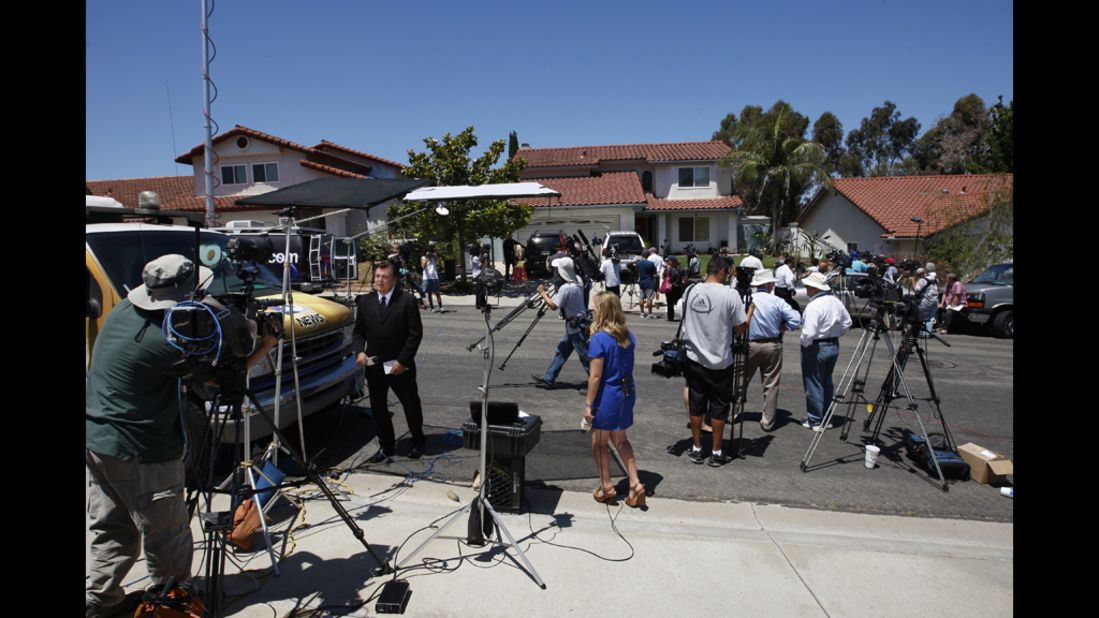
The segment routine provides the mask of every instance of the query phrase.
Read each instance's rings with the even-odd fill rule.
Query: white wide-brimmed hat
[[[551,266],[557,269],[560,275],[566,282],[575,283],[578,281],[575,272],[575,265],[571,257],[562,257],[556,259],[551,262]]]
[[[772,272],[769,269],[764,268],[755,270],[750,286],[757,287],[775,282],[776,281]]]
[[[808,288],[812,288],[824,291],[831,291],[831,289],[827,282],[827,277],[823,274],[819,272],[814,272],[802,279],[802,283]]]
[[[195,277],[195,265],[190,259],[178,254],[167,254],[147,263],[142,272],[143,284],[129,292],[127,297],[135,306],[148,310],[169,309],[187,298],[197,289],[204,289],[213,279],[213,271],[201,265],[198,270],[198,286]]]

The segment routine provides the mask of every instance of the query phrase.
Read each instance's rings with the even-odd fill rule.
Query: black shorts
[[[709,415],[711,420],[724,421],[728,419],[733,392],[733,383],[732,368],[716,370],[707,368],[696,362],[688,360],[685,372],[686,383],[689,390],[689,412],[691,416],[702,416]]]

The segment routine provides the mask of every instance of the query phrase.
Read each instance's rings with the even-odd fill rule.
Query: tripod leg
[[[379,573],[390,572],[387,562],[377,554],[366,540],[364,532],[353,520],[322,477],[317,474],[312,464],[308,464],[290,447],[280,429],[276,426],[252,392],[248,391],[247,396],[252,402],[258,415],[270,427],[280,443],[284,444],[292,460],[304,470],[309,481],[318,487],[328,500],[333,508],[348,527],[356,538],[379,564]]]
[[[491,515],[496,524],[498,531],[504,535],[507,539],[509,546],[515,550],[520,559],[537,583],[542,589],[546,589],[546,585],[541,578],[522,550],[504,524],[500,517],[492,507],[490,502],[486,500],[482,500],[484,507]]]
[[[513,355],[519,348],[538,323],[545,313],[546,305],[543,304],[542,308],[539,311],[534,319],[517,342],[512,350],[498,368],[502,371],[505,369],[507,363]]]
[[[864,331],[844,372],[841,377],[837,391],[839,395],[834,395],[821,421],[821,431],[814,432],[809,446],[799,466],[803,472],[807,472],[809,463],[824,436],[827,427],[831,424],[838,402],[845,400],[854,382],[854,376],[858,374],[866,354],[866,349],[871,339],[868,331]],[[851,371],[854,365],[854,372]]]
[[[253,493],[251,497],[260,516],[259,518],[266,547],[274,571],[277,576],[281,575],[278,566],[278,562],[273,551],[269,529],[266,522],[265,512],[259,498],[259,494],[256,490],[256,483],[251,464],[245,464],[244,469],[248,484]]]

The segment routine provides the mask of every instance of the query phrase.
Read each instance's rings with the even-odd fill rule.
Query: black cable
[[[623,506],[619,504],[619,511],[613,516],[610,515],[610,510],[609,505],[605,505],[607,514],[611,524],[611,528],[630,548],[630,555],[624,558],[607,558],[592,551],[584,548],[561,544],[542,539],[533,528],[532,521],[532,515],[529,502],[525,496],[523,501],[527,502],[528,518],[528,523],[532,536],[540,542],[553,546],[580,551],[607,562],[623,562],[631,560],[635,554],[635,549],[625,536],[619,531],[616,525],[617,518],[622,512]]]

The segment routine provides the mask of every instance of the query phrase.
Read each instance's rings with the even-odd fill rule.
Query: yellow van
[[[97,335],[110,311],[134,288],[142,284],[141,274],[145,263],[162,255],[176,253],[195,259],[197,241],[198,262],[215,272],[215,280],[206,290],[215,296],[240,292],[243,285],[235,264],[227,259],[227,244],[230,237],[223,233],[202,229],[203,213],[138,211],[104,203],[87,195],[86,210],[86,354],[89,365]],[[344,396],[362,391],[364,373],[356,364],[352,344],[353,314],[348,306],[300,292],[294,292],[293,326],[299,358],[298,368],[303,417],[338,403]],[[274,415],[276,350],[248,372],[249,387],[262,407],[270,414]],[[284,344],[278,425],[281,429],[297,421],[297,410],[290,341],[287,337]],[[290,315],[281,302],[281,283],[266,268],[257,268],[254,280],[254,295],[259,301],[274,300],[277,305],[267,311],[282,311],[285,333],[291,333]],[[249,415],[251,439],[264,438],[272,433],[266,423]],[[222,442],[232,442],[235,438],[233,427],[228,425],[222,435]],[[187,221],[191,227],[171,224],[172,219]],[[157,223],[133,222],[141,218],[154,219]]]

